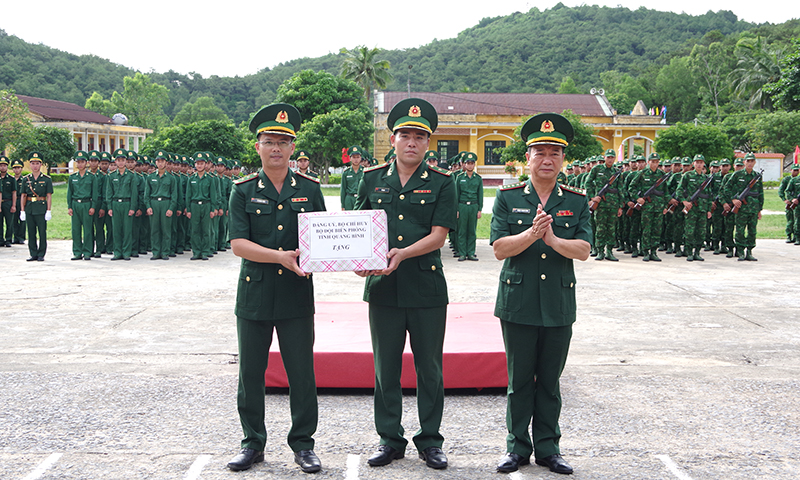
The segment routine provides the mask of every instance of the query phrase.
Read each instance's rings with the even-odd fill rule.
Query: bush
[[[54,182],[65,182],[68,180],[69,174],[64,174],[58,173],[60,174],[51,174],[50,177],[53,183]]]
[[[342,175],[340,174],[330,174],[328,184],[341,184],[341,179]]]
[[[526,174],[523,174],[518,177],[519,182],[524,182],[528,180],[529,178],[530,177]]]

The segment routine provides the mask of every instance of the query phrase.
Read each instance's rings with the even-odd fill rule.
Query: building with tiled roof
[[[430,148],[438,151],[441,158],[446,159],[461,151],[473,151],[478,155],[477,171],[486,178],[508,176],[500,162],[500,156],[495,150],[509,145],[515,141],[514,130],[531,116],[539,113],[569,110],[581,117],[584,123],[594,128],[596,137],[605,149],[611,148],[616,151],[620,145],[627,142],[630,152],[635,144],[641,146],[647,156],[652,150],[652,144],[660,130],[668,128],[662,117],[637,110],[630,115],[618,115],[603,94],[464,93],[418,92],[389,92],[375,91],[375,116],[374,157],[383,158],[391,148],[389,141],[390,133],[386,126],[386,120],[392,107],[401,100],[410,97],[421,98],[431,103],[439,113],[439,126],[432,136]]]

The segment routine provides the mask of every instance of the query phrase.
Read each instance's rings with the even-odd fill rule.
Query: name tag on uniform
[[[270,200],[266,199],[256,198],[252,198],[250,199],[251,203],[264,204],[268,204]]]
[[[513,208],[512,211],[512,213],[518,213],[529,214],[531,213],[531,209],[527,208]]]
[[[573,216],[573,212],[569,210],[561,210],[557,212],[557,217],[566,216]]]

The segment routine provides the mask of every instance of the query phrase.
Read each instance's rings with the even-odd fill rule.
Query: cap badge
[[[551,121],[549,120],[545,120],[542,124],[540,131],[546,133],[550,133],[554,131],[556,131],[555,130]]]
[[[288,114],[284,111],[280,111],[277,116],[275,120],[276,122],[281,123],[288,123]]]
[[[414,105],[410,107],[408,116],[412,117],[421,117],[421,113],[420,109],[421,108],[416,105]]]

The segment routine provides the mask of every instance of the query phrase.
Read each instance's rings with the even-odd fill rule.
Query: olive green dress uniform
[[[26,222],[20,219],[20,213],[22,212],[21,205],[21,200],[22,194],[21,190],[23,177],[22,177],[21,173],[18,179],[14,174],[13,179],[15,182],[17,194],[16,199],[16,211],[13,215],[12,228],[14,237],[12,242],[15,244],[24,244],[26,236]],[[19,159],[13,159],[10,166],[12,169],[17,166],[22,167],[24,166],[23,162]]]
[[[196,173],[188,178],[185,200],[188,212],[191,213],[190,223],[191,227],[191,243],[193,254],[193,259],[206,258],[212,255],[211,234],[211,220],[210,215],[212,208],[218,204],[219,196],[216,180],[206,172],[202,175]]]
[[[364,168],[359,168],[357,172],[351,167],[349,167],[342,173],[340,195],[341,205],[344,210],[354,210],[354,206],[356,202],[356,198],[360,181],[364,173]]]
[[[374,401],[376,429],[381,438],[380,443],[404,453],[407,443],[401,423],[402,409],[401,368],[407,330],[414,356],[417,381],[417,397],[420,426],[413,439],[419,452],[431,446],[441,448],[444,439],[439,430],[443,412],[444,396],[442,361],[448,294],[439,250],[404,260],[389,276],[367,276],[363,300],[369,302],[369,315],[376,374]],[[451,229],[455,227],[456,208],[455,189],[449,172],[422,162],[404,185],[400,183],[395,164],[385,164],[367,169],[359,189],[355,210],[381,209],[387,212],[389,249],[408,247],[429,234],[434,225]]]
[[[25,208],[27,228],[29,253],[31,257],[44,258],[47,248],[47,222],[45,218],[47,210],[47,194],[53,194],[53,185],[50,177],[40,172],[39,177],[34,177],[32,173],[23,177],[23,182],[19,192],[26,196]]]
[[[473,171],[471,178],[467,173],[460,174],[456,180],[456,193],[458,205],[458,216],[457,227],[458,235],[457,250],[461,256],[470,259],[475,257],[476,242],[477,214],[483,209],[483,182],[482,177]]]
[[[16,212],[11,211],[15,204],[17,188],[17,184],[16,180],[9,170],[4,174],[0,174],[0,246],[10,246],[13,240],[13,220]],[[0,156],[0,163],[9,165],[8,159],[4,156]]]
[[[108,211],[111,205],[107,203],[105,194],[110,173],[102,173],[102,183],[100,192],[101,198],[101,208],[106,212],[101,222],[102,235],[97,235],[96,233],[96,240],[101,236],[104,238],[104,242],[102,250],[98,250],[96,257],[100,258],[99,254],[106,253],[108,254],[113,252],[113,247],[114,243],[113,236],[113,221],[112,217],[108,215]],[[100,155],[101,166],[104,161],[111,161],[111,155],[107,152],[101,152]]]
[[[239,355],[238,409],[244,434],[241,447],[262,451],[266,441],[264,393],[264,378],[274,328],[277,332],[282,359],[288,380],[292,424],[288,436],[288,445],[295,451],[314,449],[313,434],[316,430],[318,418],[316,388],[313,360],[314,326],[314,305],[313,282],[311,275],[300,277],[278,264],[260,263],[242,259],[237,291],[236,308]],[[230,239],[245,238],[267,248],[279,250],[294,250],[299,247],[297,215],[302,212],[325,211],[325,204],[318,181],[298,173],[288,172],[279,194],[262,170],[235,182],[230,198]]]
[[[73,258],[81,258],[90,259],[94,253],[94,226],[93,219],[98,213],[100,202],[100,192],[96,175],[86,170],[82,177],[78,171],[68,177],[67,192],[67,208],[72,209],[71,226]],[[90,216],[89,209],[94,209],[94,213]]]
[[[174,222],[172,218],[176,216],[177,204],[179,195],[178,190],[179,179],[168,172],[160,174],[156,172],[146,176],[144,197],[145,209],[152,209],[153,213],[150,217],[152,254],[153,258],[168,259],[172,249],[172,233]],[[165,216],[167,211],[172,211],[172,217]]]
[[[139,208],[139,175],[126,168],[124,174],[117,170],[108,175],[106,185],[105,199],[109,210],[113,212],[112,221],[113,243],[113,259],[129,259],[133,251],[133,222],[134,216],[129,214],[130,210],[134,212]]]

